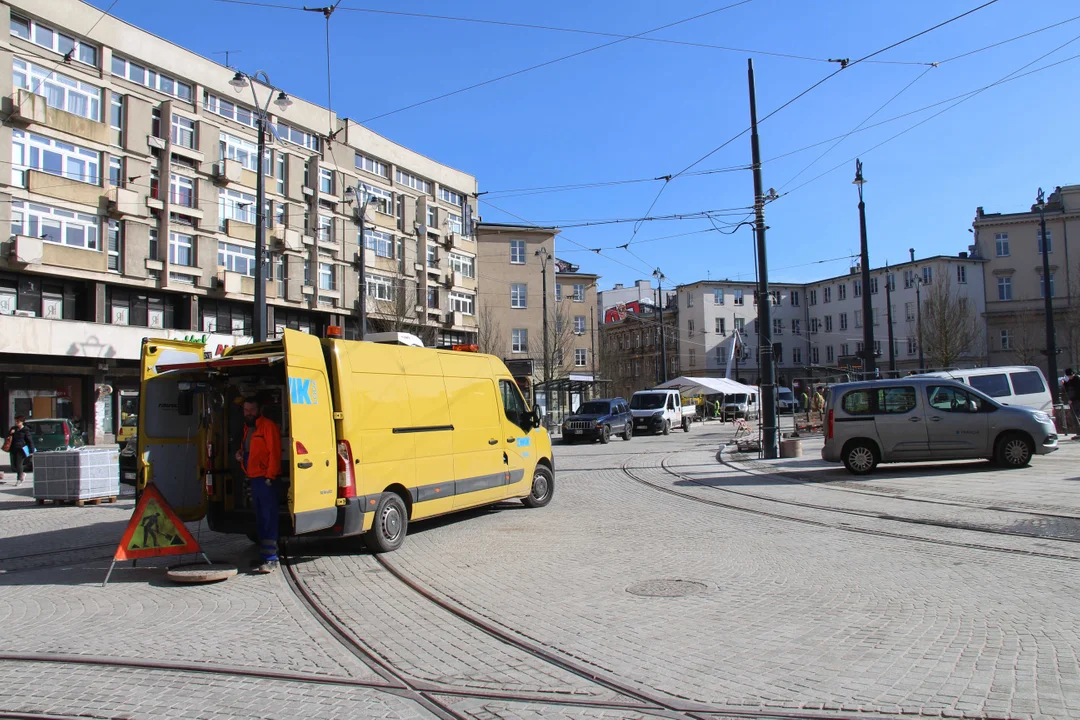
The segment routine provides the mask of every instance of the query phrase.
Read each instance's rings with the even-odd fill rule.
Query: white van
[[[758,390],[755,385],[749,392],[726,393],[723,397],[721,409],[723,419],[735,418],[754,419],[760,415],[760,405],[758,401]]]
[[[1034,366],[1000,366],[925,373],[920,376],[949,378],[962,382],[988,395],[1003,404],[1023,406],[1052,415],[1052,400],[1045,377],[1039,368]]]

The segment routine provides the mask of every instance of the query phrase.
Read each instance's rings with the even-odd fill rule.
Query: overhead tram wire
[[[977,96],[988,89],[1025,75],[1079,58],[1080,54],[1073,56],[1022,75],[1018,73],[1063,48],[1079,40],[1080,34],[1069,40],[1005,76],[997,81],[972,92],[959,96],[959,100],[882,141],[853,157],[840,163],[784,193],[781,197],[786,196],[850,163],[857,157],[861,157],[902,136],[922,125],[969,100]]]
[[[737,2],[690,17],[663,25],[634,35],[621,38],[525,68],[433,97],[390,111],[365,119],[361,123],[368,123],[433,102],[519,75],[625,42],[629,40],[653,33],[753,2],[755,0],[737,0]]]

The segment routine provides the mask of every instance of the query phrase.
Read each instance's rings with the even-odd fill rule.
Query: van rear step
[[[56,499],[36,498],[36,505],[45,505],[47,501],[51,502],[55,505],[72,505],[80,507],[87,505],[99,505],[103,502],[112,504],[116,502],[118,496],[108,496],[89,499]]]

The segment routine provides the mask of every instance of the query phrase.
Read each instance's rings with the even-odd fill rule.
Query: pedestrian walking
[[[235,457],[241,464],[249,483],[255,514],[261,561],[253,568],[256,573],[266,574],[274,572],[279,567],[278,548],[279,490],[277,478],[280,473],[281,449],[280,427],[274,422],[262,415],[260,402],[254,398],[248,398],[243,403],[244,431],[241,446]]]
[[[819,418],[823,418],[824,402],[824,398],[822,393],[822,389],[820,386],[816,388],[812,401],[812,407],[813,413],[817,415]]]
[[[22,484],[25,476],[24,466],[26,459],[36,452],[31,432],[25,425],[25,416],[18,415],[14,417],[15,424],[8,431],[3,448],[9,452],[10,463],[16,474],[16,485]]]
[[[1080,375],[1077,375],[1071,367],[1065,370],[1065,378],[1064,387],[1065,395],[1068,400],[1072,414],[1072,418],[1079,429],[1080,427]],[[1075,440],[1080,440],[1080,429],[1072,439]]]

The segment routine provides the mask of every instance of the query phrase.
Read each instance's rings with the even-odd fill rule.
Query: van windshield
[[[725,397],[725,402],[733,404],[740,404],[745,403],[747,399],[747,395],[744,393],[739,393],[735,394],[730,394]]]
[[[659,409],[664,407],[666,395],[659,393],[650,393],[646,394],[636,394],[632,396],[630,403],[630,408],[640,410]]]

